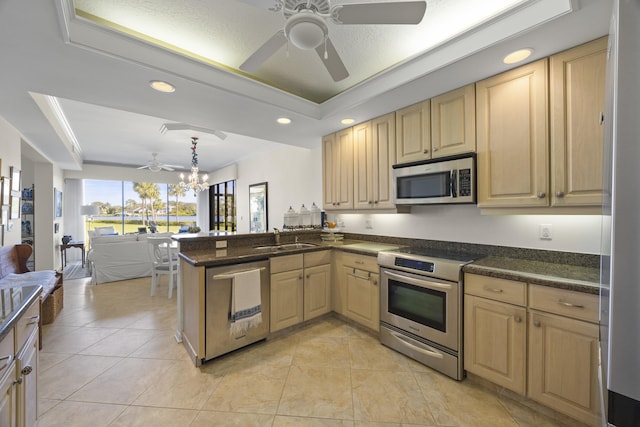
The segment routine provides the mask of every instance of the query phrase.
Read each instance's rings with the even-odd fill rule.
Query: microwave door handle
[[[457,197],[457,184],[456,186],[457,180],[457,170],[454,169],[450,171],[450,192],[452,197],[455,198]]]

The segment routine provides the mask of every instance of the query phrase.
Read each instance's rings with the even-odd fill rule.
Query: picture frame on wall
[[[20,198],[12,195],[11,198],[9,219],[16,219],[20,218]]]
[[[10,203],[11,191],[11,185],[10,178],[8,177],[2,177],[1,180],[1,188],[0,190],[1,194],[0,201],[1,199],[0,205],[9,205]]]
[[[8,225],[9,217],[9,205],[3,205],[1,208],[0,224],[1,226],[0,228],[4,229]]]
[[[19,192],[21,187],[21,171],[16,168],[12,166],[10,167],[11,185],[11,191],[14,192]]]
[[[58,190],[59,189],[54,188],[54,207],[55,217],[58,218],[62,217],[62,191]]]

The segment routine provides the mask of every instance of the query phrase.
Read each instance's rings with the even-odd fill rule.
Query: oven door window
[[[415,175],[404,177],[396,177],[396,184],[397,198],[402,199],[417,199],[443,197],[449,197],[451,194],[451,171],[432,173],[419,175]]]
[[[447,295],[445,292],[412,285],[389,279],[388,282],[388,312],[438,330],[446,333],[446,301]]]

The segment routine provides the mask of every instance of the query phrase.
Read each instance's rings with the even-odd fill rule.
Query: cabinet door
[[[0,425],[5,426],[12,427],[16,426],[17,419],[16,414],[16,396],[14,384],[16,376],[16,370],[15,363],[11,360],[0,373]],[[2,361],[3,365],[6,361]]]
[[[337,166],[334,170],[334,201],[335,205],[332,209],[353,209],[353,134],[352,127],[336,133],[336,149],[334,150],[334,161]]]
[[[590,425],[599,425],[598,408],[598,326],[596,324],[538,312],[532,310],[529,314],[529,382],[528,393],[530,398]]]
[[[607,38],[605,37],[552,56],[550,60],[551,162],[552,173],[551,178],[552,197],[550,202],[554,206],[597,206],[602,204],[602,161],[603,126],[600,122],[600,116],[604,110],[604,93],[607,50]]]
[[[464,365],[466,370],[523,395],[525,394],[526,364],[526,309],[521,307],[476,297],[469,295],[465,295],[464,304],[464,332]]]
[[[354,209],[372,209],[374,200],[372,183],[374,179],[374,173],[373,169],[374,161],[374,153],[372,139],[372,123],[369,121],[353,127],[354,165]]]
[[[545,59],[515,69],[476,83],[478,187],[478,207],[488,207],[548,206],[548,175],[547,76],[547,60]]]
[[[334,208],[335,177],[337,173],[333,170],[337,167],[334,158],[337,155],[333,152],[336,150],[335,139],[335,134],[331,134],[323,137],[322,142],[323,168],[323,206],[325,210],[332,209]]]
[[[327,313],[331,311],[331,264],[326,264],[305,269],[304,288],[304,320],[308,320]]]
[[[343,267],[345,271],[346,280],[345,284],[346,298],[345,316],[375,331],[379,331],[379,299],[378,274],[372,274],[366,271],[347,267]]]
[[[17,412],[17,426],[22,427],[36,426],[38,397],[37,385],[38,357],[38,330],[36,328],[16,358],[17,380],[16,390]]]
[[[431,145],[433,158],[442,157],[476,151],[475,100],[475,85],[471,84],[466,86],[435,97],[431,99]]]
[[[303,321],[303,270],[294,270],[271,275],[270,304],[270,331],[274,332],[299,323]]]
[[[395,207],[393,200],[393,171],[392,167],[396,162],[396,148],[395,113],[391,113],[384,116],[372,120],[373,172],[372,177],[373,203],[375,208],[386,209]]]
[[[429,159],[431,158],[431,154],[430,150],[431,146],[430,115],[430,101],[428,100],[406,107],[400,110],[396,111],[396,139],[397,163],[404,163]]]

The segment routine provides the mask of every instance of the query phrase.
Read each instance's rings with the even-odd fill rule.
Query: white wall
[[[10,166],[21,170],[21,137],[17,130],[13,127],[0,116],[0,160],[1,161],[0,176],[10,178]],[[20,219],[10,220],[10,231],[7,230],[7,225],[1,225],[4,229],[4,246],[21,243],[21,223]]]
[[[309,209],[314,201],[320,208],[322,203],[322,153],[320,143],[317,148],[309,149],[286,146],[255,158],[238,162],[237,179],[237,205],[238,233],[249,233],[250,226],[249,207],[249,185],[266,181],[268,185],[268,222],[269,230],[276,228],[282,229],[284,212],[291,206],[298,212],[303,203]]]
[[[460,242],[572,252],[599,254],[601,246],[601,215],[481,215],[479,209],[474,205],[460,205],[456,206],[422,206],[412,207],[410,214],[340,214],[336,215],[345,223],[345,232]],[[551,224],[552,240],[540,240],[539,235],[539,224]],[[373,222],[373,229],[365,229],[365,223],[368,218]],[[332,213],[329,218],[336,218]]]

